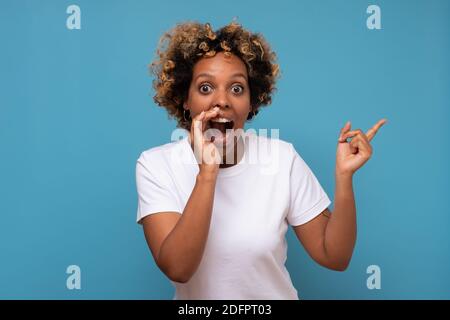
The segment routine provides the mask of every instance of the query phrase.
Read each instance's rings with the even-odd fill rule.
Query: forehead
[[[245,75],[245,78],[247,78],[247,70],[245,65],[243,61],[238,57],[232,54],[231,56],[227,57],[222,52],[218,52],[215,56],[211,57],[204,57],[199,60],[194,66],[193,71],[193,76],[194,78],[201,74],[209,74],[215,77],[227,77],[230,75],[237,73],[241,73]]]

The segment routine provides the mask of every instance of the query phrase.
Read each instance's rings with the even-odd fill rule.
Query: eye
[[[233,93],[237,94],[241,94],[242,93],[244,89],[243,86],[239,85],[236,85],[232,87],[232,89]]]
[[[199,88],[200,92],[204,94],[206,94],[210,92],[209,89],[211,89],[211,86],[208,84],[201,84]]]

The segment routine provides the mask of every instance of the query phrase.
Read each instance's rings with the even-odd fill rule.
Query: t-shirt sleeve
[[[309,167],[291,144],[291,148],[293,155],[293,159],[290,174],[290,203],[287,218],[290,225],[295,226],[304,224],[311,220],[319,214],[329,206],[331,202],[317,179]]]
[[[137,221],[138,223],[142,223],[141,219],[151,214],[159,212],[182,212],[169,177],[165,175],[164,168],[156,159],[153,160],[146,157],[142,153],[138,159],[136,165],[136,181],[138,198]]]

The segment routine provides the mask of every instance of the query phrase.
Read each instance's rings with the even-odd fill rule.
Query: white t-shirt
[[[175,299],[298,299],[297,291],[293,285],[285,264],[287,257],[287,244],[285,236],[289,224],[295,226],[303,224],[314,218],[330,205],[330,200],[311,170],[296,151],[291,143],[246,132],[245,154],[239,163],[231,167],[219,169],[214,197],[212,217],[207,241],[201,262],[195,273],[187,283],[172,282],[176,286]],[[182,212],[194,187],[199,169],[190,145],[189,137],[153,148],[141,153],[136,166],[136,173],[138,197],[137,221],[152,213],[169,211]]]

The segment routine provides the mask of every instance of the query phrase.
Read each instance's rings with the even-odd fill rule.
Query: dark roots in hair
[[[183,103],[187,98],[195,63],[203,57],[211,57],[222,50],[227,57],[233,54],[240,58],[245,64],[247,68],[250,91],[250,99],[252,111],[249,115],[248,120],[258,113],[260,107],[271,104],[272,95],[276,89],[274,85],[279,74],[279,66],[276,62],[276,55],[271,49],[269,45],[261,34],[247,31],[235,21],[214,32],[209,23],[203,24],[196,22],[188,22],[177,24],[174,28],[167,32],[161,37],[157,51],[157,58],[150,64],[150,70],[156,77],[153,82],[153,86],[156,92],[154,100],[158,105],[166,108],[170,116],[177,119],[179,127],[190,130],[191,120],[186,120],[183,115]]]

